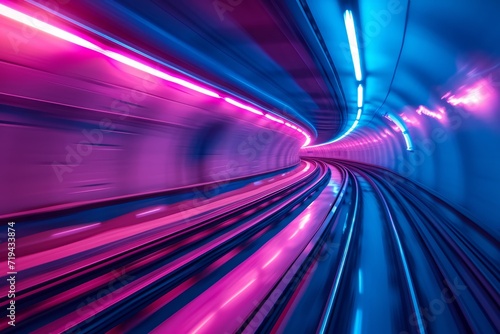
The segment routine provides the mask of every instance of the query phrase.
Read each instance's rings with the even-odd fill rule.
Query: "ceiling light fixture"
[[[356,30],[352,12],[353,11],[347,10],[344,14],[344,18],[351,54],[354,67],[356,79],[358,81],[362,81],[362,76],[360,58],[357,40]]]
[[[362,108],[363,106],[363,88],[362,84],[359,84],[358,89],[358,108]]]

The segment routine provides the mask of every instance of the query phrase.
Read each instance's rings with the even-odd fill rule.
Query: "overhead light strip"
[[[344,18],[346,30],[348,38],[352,59],[354,66],[355,77],[358,82],[357,93],[357,106],[358,108],[356,118],[351,127],[343,134],[339,137],[329,142],[317,145],[314,145],[310,147],[317,147],[327,145],[338,141],[344,138],[352,132],[357,126],[359,122],[361,117],[364,100],[364,89],[361,83],[362,77],[360,58],[355,25],[352,13],[349,9],[344,14]]]
[[[235,106],[240,108],[251,112],[260,115],[264,115],[264,113],[256,109],[249,106],[245,105],[230,98],[225,98],[224,100],[229,103]]]
[[[359,84],[358,87],[358,97],[357,104],[360,109],[363,107],[363,88],[362,84]]]
[[[357,113],[356,120],[358,120],[359,122],[362,113],[362,109],[360,108],[359,108]]]
[[[347,9],[344,15],[344,18],[350,49],[351,54],[354,67],[355,75],[357,81],[362,81],[362,76],[360,58],[355,25],[352,13],[353,12]]]

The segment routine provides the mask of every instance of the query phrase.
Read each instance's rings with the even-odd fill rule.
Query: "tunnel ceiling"
[[[491,68],[493,59],[500,54],[498,43],[491,42],[500,40],[499,30],[494,28],[500,12],[500,2],[495,0],[475,1],[455,1],[449,0],[437,1],[425,0],[413,1],[385,0],[329,1],[302,0],[297,2],[303,10],[317,26],[325,45],[325,49],[333,60],[348,104],[351,124],[356,110],[356,82],[342,15],[346,9],[352,9],[355,19],[363,75],[364,95],[364,106],[359,128],[369,127],[380,133],[387,124],[381,116],[390,113],[400,114],[407,109],[413,112],[421,105],[431,109],[446,105],[442,98],[448,91],[473,83],[474,75]],[[361,135],[366,132],[359,130]],[[296,1],[289,1],[290,5]]]
[[[496,23],[500,4],[497,0],[467,1],[442,0],[438,2],[427,0],[414,1],[384,0],[337,1],[289,0],[149,1],[124,0],[99,2],[86,0],[64,4],[58,8],[59,12],[143,51],[185,72],[261,105],[275,113],[284,115],[307,126],[315,138],[314,144],[329,142],[344,133],[352,124],[356,116],[357,86],[343,16],[346,9],[352,10],[356,24],[365,92],[365,102],[359,127],[368,126],[379,131],[385,124],[379,117],[389,112],[398,112],[406,107],[417,107],[430,101],[438,101],[450,79],[465,65],[463,60],[482,56],[478,49],[493,55],[498,54],[498,31],[488,28]]]

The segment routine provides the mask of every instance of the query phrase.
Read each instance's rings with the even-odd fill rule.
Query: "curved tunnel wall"
[[[212,98],[157,79],[107,59],[100,55],[56,39],[41,35],[23,46],[22,54],[12,47],[8,47],[2,52],[0,90],[3,103],[0,107],[0,151],[3,157],[0,167],[2,195],[0,215],[68,203],[74,203],[167,190],[204,183],[219,182],[285,168],[298,163],[298,151],[302,143],[299,136],[290,129]],[[8,35],[3,33],[0,44],[9,46]]]
[[[463,212],[492,232],[499,236],[498,202],[500,191],[495,185],[499,184],[500,159],[498,153],[500,138],[500,74],[499,67],[500,47],[496,42],[500,37],[497,23],[500,6],[498,1],[438,1],[423,0],[406,2],[360,1],[358,25],[360,38],[370,37],[369,43],[365,43],[360,49],[365,78],[363,113],[358,128],[343,140],[332,144],[303,150],[301,154],[332,157],[369,163],[386,167],[430,189],[447,201],[461,208]],[[402,119],[413,142],[413,152],[407,151],[403,136],[396,124],[385,118],[387,114]],[[389,3],[402,5],[400,14],[390,15]],[[374,26],[380,27],[374,36],[369,28]],[[379,20],[383,12],[386,18],[385,24]],[[352,70],[352,63],[347,63],[348,69]],[[407,12],[409,16],[400,15]]]
[[[406,120],[414,147],[414,151],[408,151],[402,135],[393,124],[387,122],[377,128],[358,132],[353,134],[354,139],[314,148],[306,148],[301,151],[301,156],[311,156],[330,157],[368,163],[385,167],[430,189],[449,202],[462,208],[462,211],[482,225],[498,234],[498,198],[500,198],[500,190],[495,185],[500,182],[500,160],[498,156],[498,144],[500,140],[500,106],[498,98],[500,92],[497,86],[491,84],[486,88],[490,93],[488,101],[473,105],[447,105],[440,120],[408,110],[402,113],[407,115]]]
[[[265,172],[297,163],[300,142],[290,133],[241,111],[203,95],[195,94],[145,75],[124,65],[40,32],[26,39],[12,43],[12,32],[18,35],[23,32],[17,24],[7,20],[4,25],[6,33],[1,36],[2,54],[0,92],[5,103],[1,110],[1,151],[6,158],[1,164],[2,185],[12,193],[2,201],[0,214],[49,205],[162,190]],[[438,101],[428,96],[435,85],[446,81],[455,69],[453,63],[458,55],[444,47],[436,57],[436,50],[424,52],[439,41],[452,40],[447,33],[435,42],[409,43],[411,58],[401,63],[411,70],[400,71],[386,107],[415,120],[407,124],[415,145],[415,152],[407,152],[402,136],[377,114],[374,123],[361,119],[361,128],[338,144],[303,150],[302,155],[326,156],[365,162],[387,167],[432,189],[446,199],[474,214],[476,220],[492,226],[496,223],[495,201],[500,192],[492,186],[498,181],[499,161],[496,157],[499,125],[498,110],[498,73],[484,73],[490,66],[473,68],[454,79],[456,89],[469,84],[469,73],[492,74],[486,104],[470,106],[453,106],[439,100],[442,94],[436,94]],[[418,104],[429,100],[427,107],[434,111],[446,104],[446,116],[440,121],[415,112]],[[491,42],[497,35],[493,32],[474,38],[479,49],[497,49]],[[372,108],[370,91],[378,87],[375,73],[368,77],[366,87],[367,109]],[[78,144],[90,137],[98,142],[90,146],[91,152],[78,153]],[[406,103],[416,105],[408,110],[400,107]],[[429,69],[417,67],[420,58]],[[445,74],[439,71],[447,64]]]

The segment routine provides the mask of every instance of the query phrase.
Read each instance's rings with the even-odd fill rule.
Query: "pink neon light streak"
[[[195,334],[201,330],[208,322],[209,321],[214,317],[215,313],[212,313],[204,319],[191,333],[191,334]]]
[[[438,120],[442,119],[442,112],[436,112],[432,111],[421,105],[416,111],[419,115],[425,115],[433,118],[440,119]]]
[[[99,52],[103,51],[100,47],[82,38],[58,28],[39,20],[22,13],[4,5],[0,3],[0,14],[9,18],[38,30],[43,31],[49,34],[72,43],[83,47],[89,49]]]
[[[131,67],[162,79],[166,81],[174,83],[189,89],[208,96],[216,98],[222,98],[218,93],[178,77],[165,73],[119,53],[105,49],[85,39],[27,15],[2,4],[0,4],[0,15],[1,15],[33,28],[87,49],[95,51],[109,58]],[[264,115],[264,113],[254,108],[236,101],[232,98],[226,97],[224,101],[235,106],[258,115]],[[309,145],[311,138],[306,132],[288,122],[288,126],[304,135],[306,139],[302,147]],[[286,124],[283,120],[275,117],[270,114],[265,114],[265,117],[273,121],[282,124]]]
[[[284,124],[284,121],[269,114],[266,114],[265,117],[275,122],[282,124]],[[299,132],[301,132],[300,130]]]
[[[111,51],[103,50],[101,53],[105,55],[110,58],[129,66],[167,81],[175,83],[184,87],[215,98],[220,98],[219,94],[191,83],[179,78],[170,75],[155,69],[118,53]]]
[[[164,210],[164,209],[163,205],[162,207],[159,207],[152,209],[136,214],[137,219],[138,218],[150,215],[154,213],[156,213]]]
[[[72,229],[65,231],[53,234],[52,237],[58,237],[66,235],[69,235],[80,232],[81,231],[90,229],[98,226],[102,224],[100,223],[95,223],[89,225],[77,228]]]
[[[268,266],[280,255],[281,251],[282,250],[280,250],[275,253],[275,254],[269,261],[264,264],[262,268],[264,269],[265,268]]]
[[[251,112],[260,115],[264,115],[264,113],[249,106],[245,105],[230,98],[224,98],[225,101],[237,107]]]
[[[226,306],[228,304],[242,293],[257,280],[255,278],[248,283],[241,289],[237,292],[229,299],[222,305],[222,307]]]

